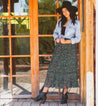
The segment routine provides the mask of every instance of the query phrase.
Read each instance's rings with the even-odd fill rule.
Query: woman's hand
[[[60,41],[58,37],[56,39],[57,44],[58,43],[60,43]]]
[[[60,40],[58,39],[55,41],[58,43],[60,43]]]
[[[65,44],[66,43],[66,39],[65,41],[62,37],[60,40],[62,44]]]
[[[67,44],[72,43],[71,40],[64,40],[62,37],[60,40],[62,44]]]

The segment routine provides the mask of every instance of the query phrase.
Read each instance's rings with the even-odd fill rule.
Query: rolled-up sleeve
[[[76,25],[75,38],[71,38],[72,44],[79,43],[81,39],[81,24],[79,20],[78,20],[76,24]]]
[[[55,42],[56,40],[56,38],[59,37],[58,28],[58,22],[57,20],[56,26],[53,32],[53,37]]]

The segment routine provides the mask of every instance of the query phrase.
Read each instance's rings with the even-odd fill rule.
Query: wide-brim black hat
[[[76,13],[78,10],[79,9],[75,6],[72,6],[71,10],[72,8],[71,12],[73,13]]]
[[[71,12],[75,13],[78,9],[77,8],[77,7],[71,5],[71,2],[67,1],[64,1],[62,5],[62,7],[57,8],[56,11],[57,12],[60,14],[62,14],[62,8],[67,8],[68,11]]]

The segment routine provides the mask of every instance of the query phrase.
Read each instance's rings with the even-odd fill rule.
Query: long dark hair
[[[63,35],[64,29],[63,25],[67,22],[67,18],[62,14],[64,13],[61,13],[61,18],[58,23],[59,25],[61,21],[61,32]],[[77,11],[71,11],[70,13],[70,17],[72,20],[73,25],[74,25],[76,20],[77,20],[77,16],[75,12]]]

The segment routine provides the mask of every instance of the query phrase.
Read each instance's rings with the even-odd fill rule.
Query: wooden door
[[[29,29],[31,29],[30,22],[30,2],[32,2],[32,0],[1,0],[0,3],[0,94],[0,98],[18,98],[31,97],[32,91],[32,83],[31,78],[33,69],[32,68],[34,63],[32,63],[32,57],[34,57],[32,53],[31,52],[33,48],[31,44],[32,44],[32,37],[33,37],[31,33],[32,30]]]

